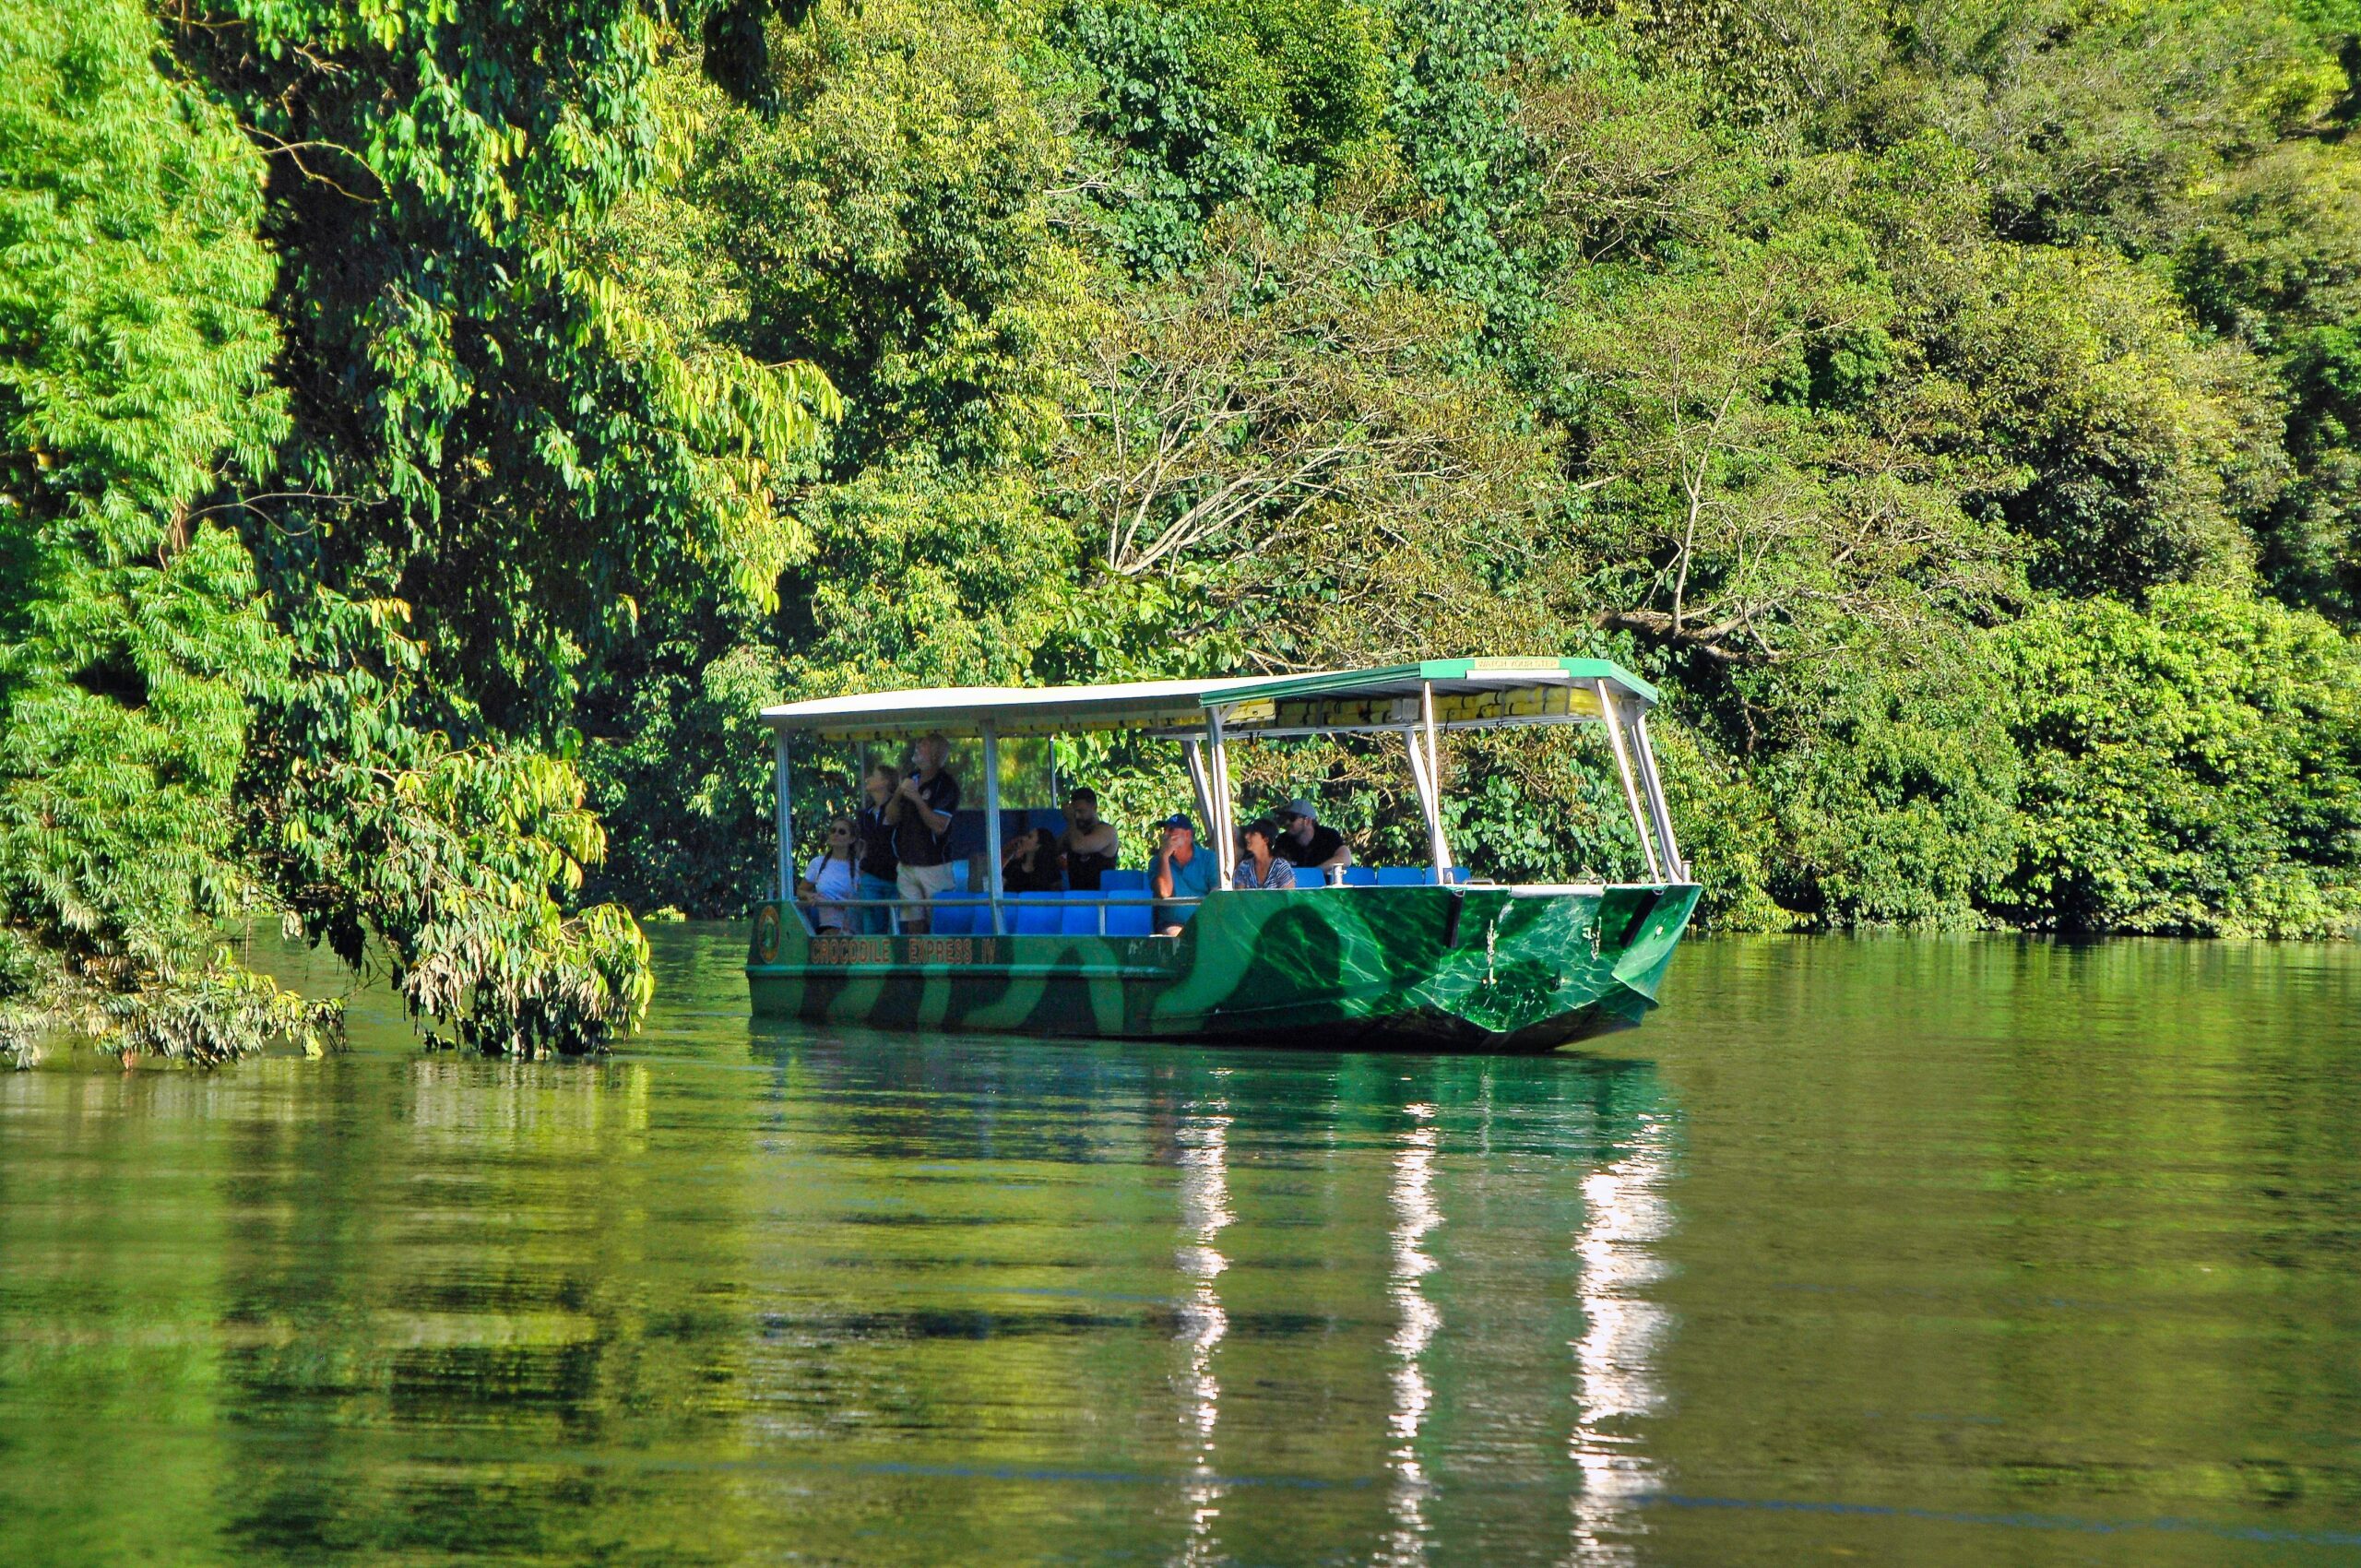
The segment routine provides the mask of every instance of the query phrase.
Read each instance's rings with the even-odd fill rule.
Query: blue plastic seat
[[[1143,904],[1129,905],[1110,905],[1106,908],[1107,934],[1110,936],[1145,937],[1153,934],[1150,906]]]
[[[1375,884],[1382,886],[1418,885],[1430,882],[1430,873],[1426,869],[1412,867],[1385,867],[1376,869]]]
[[[927,912],[929,917],[931,933],[938,935],[965,935],[974,932],[979,911],[976,906],[964,900],[929,900]]]
[[[1041,892],[1022,892],[1014,896],[1017,901],[1011,929],[1016,934],[1057,934],[1062,920],[1062,910],[1058,906],[1063,897],[1061,894]]]
[[[1471,873],[1469,867],[1463,865],[1454,865],[1449,869],[1445,879],[1450,883],[1455,885],[1463,885],[1470,882]]]
[[[960,859],[951,861],[952,885],[954,890],[961,892],[970,891],[970,864],[966,859]]]
[[[1146,890],[1147,873],[1144,870],[1123,869],[1109,869],[1102,874],[1102,891],[1109,893],[1143,893]]]
[[[1100,915],[1106,906],[1086,895],[1065,900],[1061,907],[1060,934],[1098,935]]]
[[[1370,866],[1353,865],[1343,869],[1343,885],[1355,886],[1367,886],[1378,885],[1379,876]]]

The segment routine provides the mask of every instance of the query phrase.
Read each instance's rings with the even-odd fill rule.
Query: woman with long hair
[[[809,906],[814,931],[842,932],[847,929],[848,909],[843,904],[821,901],[856,897],[856,870],[860,853],[853,817],[839,815],[830,818],[825,849],[810,862],[795,891],[798,900]]]
[[[1055,834],[1038,828],[1017,835],[1004,851],[1003,869],[1003,888],[1009,893],[1062,891],[1064,884]]]

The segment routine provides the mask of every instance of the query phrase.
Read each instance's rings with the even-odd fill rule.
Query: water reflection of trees
[[[219,1078],[74,1088],[148,1105],[90,1118],[82,1152],[122,1193],[56,1208],[116,1274],[11,1271],[9,1291],[126,1326],[143,1301],[173,1303],[147,1367],[162,1396],[107,1373],[102,1354],[43,1354],[46,1398],[127,1431],[151,1408],[162,1426],[125,1446],[179,1560],[381,1559],[468,1551],[490,1560],[730,1562],[779,1548],[889,1564],[1066,1554],[1121,1538],[1178,1562],[1291,1559],[1311,1549],[1414,1559],[1461,1535],[1530,1541],[1579,1480],[1566,1451],[1588,1177],[1615,1164],[1659,1096],[1646,1069],[1540,1063],[811,1039],[733,1062],[627,1059],[594,1065],[362,1055],[322,1065],[257,1063]],[[156,1150],[177,1181],[180,1253],[104,1229],[103,1217],[157,1215]],[[149,1550],[127,1524],[113,1533],[128,1556]],[[15,1242],[30,1239],[23,1210],[0,1218]]]
[[[345,1064],[371,1082],[236,1140],[242,1213],[224,1274],[231,1301],[269,1334],[224,1349],[237,1430],[267,1425],[282,1441],[241,1444],[238,1481],[219,1496],[221,1538],[269,1559],[428,1550],[582,1561],[634,1541],[673,1540],[682,1562],[729,1562],[745,1542],[728,1500],[640,1485],[596,1456],[626,1431],[636,1445],[694,1450],[730,1436],[743,1355],[730,1299],[743,1250],[742,1183],[713,1181],[717,1150],[699,1148],[694,1182],[651,1141],[656,1081],[647,1063],[522,1063],[441,1056]],[[611,1511],[579,1506],[596,1497],[621,1505]]]
[[[1685,987],[1743,1000],[1744,1050],[1652,1020],[1674,1066],[1184,1051],[797,1034],[748,1055],[737,998],[728,1031],[599,1065],[492,1063],[398,1051],[189,1075],[0,1076],[0,1562],[367,1561],[705,1562],[789,1555],[893,1565],[1108,1556],[1110,1542],[1157,1561],[1711,1561],[1765,1519],[1653,1505],[1674,1466],[1691,1492],[2269,1521],[2327,1528],[2350,1484],[2336,1412],[2354,1404],[2346,1247],[2355,1154],[2349,956],[2323,950],[1859,942],[1788,946],[1726,942],[1685,957]]]

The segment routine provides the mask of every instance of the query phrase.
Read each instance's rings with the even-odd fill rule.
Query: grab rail
[[[998,903],[1004,911],[1044,907],[1083,906],[1099,909],[1096,932],[957,932],[954,934],[1108,934],[1105,910],[1111,908],[1195,909],[1205,896],[1175,895],[1162,897],[1148,891],[1099,892],[1065,890],[1003,894]],[[888,913],[889,932],[853,934],[901,934],[902,911],[917,903],[967,912],[992,909],[991,896],[973,890],[963,890],[921,898],[886,897],[796,897],[782,901],[794,907],[810,934],[822,933],[813,919],[813,909],[884,909]],[[1373,883],[1305,881],[1290,888],[1216,888],[1216,893],[1247,893],[1267,891],[1320,891],[1374,886],[1442,885],[1465,886],[1464,871],[1449,884]]]
[[[888,911],[889,932],[866,934],[905,934],[901,930],[902,911],[916,903],[968,912],[991,909],[994,901],[988,896],[970,892],[921,898],[801,897],[784,901],[794,907],[810,934],[822,934],[812,918],[814,909],[881,909]],[[1193,909],[1203,901],[1202,896],[1177,895],[1160,897],[1149,893],[1096,895],[1086,893],[1003,894],[999,905],[1003,910],[1068,905],[1095,908],[1100,911],[1095,934],[1108,935],[1105,910],[1109,908]],[[1061,934],[1057,932],[1023,933],[1003,932],[959,934]]]

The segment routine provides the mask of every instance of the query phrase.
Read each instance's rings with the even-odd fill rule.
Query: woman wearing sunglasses
[[[848,911],[844,904],[821,901],[854,897],[860,849],[852,817],[841,815],[830,819],[825,849],[810,862],[795,891],[798,900],[809,906],[813,928],[818,932],[842,932],[847,930]]]

